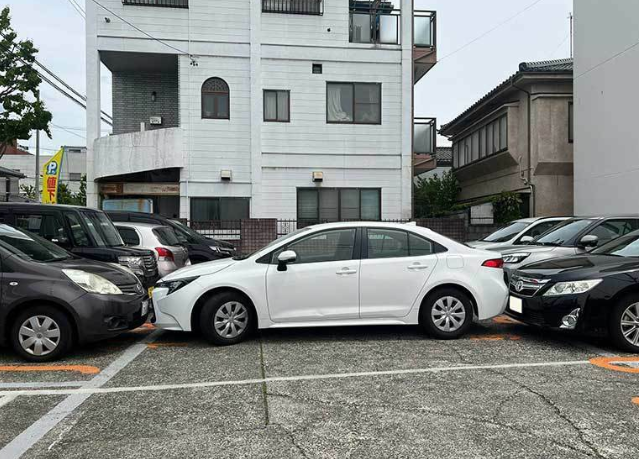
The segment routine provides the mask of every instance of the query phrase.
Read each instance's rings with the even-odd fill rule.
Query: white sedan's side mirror
[[[297,254],[291,250],[287,250],[282,252],[278,255],[278,271],[287,271],[287,264],[295,262],[297,258]]]
[[[520,240],[521,243],[523,244],[527,244],[531,243],[534,239],[533,237],[529,236],[523,236]]]

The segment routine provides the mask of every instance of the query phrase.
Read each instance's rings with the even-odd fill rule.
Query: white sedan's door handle
[[[424,265],[417,263],[409,266],[408,267],[409,270],[423,270],[428,269],[428,265]]]
[[[345,275],[356,274],[358,270],[346,268],[342,268],[342,269],[336,272],[336,274],[341,275]]]

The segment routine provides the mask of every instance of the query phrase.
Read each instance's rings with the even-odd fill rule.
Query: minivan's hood
[[[182,268],[164,277],[160,281],[174,280],[179,279],[202,276],[213,274],[229,267],[238,262],[238,261],[231,258],[224,258],[216,260],[202,263]]]
[[[605,255],[587,254],[583,255],[549,259],[529,264],[522,267],[518,271],[523,277],[527,275],[536,278],[543,278],[552,277],[557,280],[573,280],[595,278],[599,278],[633,270],[639,270],[639,258],[623,257]]]
[[[79,258],[76,258],[68,260],[50,263],[45,265],[61,269],[73,269],[85,271],[103,277],[116,285],[126,285],[137,284],[138,280],[136,276],[118,265],[105,263]]]

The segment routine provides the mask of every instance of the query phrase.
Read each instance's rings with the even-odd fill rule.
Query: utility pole
[[[40,195],[40,133],[38,129],[36,132],[36,148],[35,171],[35,190],[36,202],[41,202]],[[38,92],[37,99],[39,103],[40,97]]]
[[[570,57],[572,60],[573,56],[573,16],[572,12],[570,12],[568,17],[570,22]]]

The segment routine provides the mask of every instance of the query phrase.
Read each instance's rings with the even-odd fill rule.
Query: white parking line
[[[18,397],[15,395],[6,395],[2,397],[0,397],[0,408],[8,404],[12,401],[16,399]]]
[[[46,414],[20,434],[0,450],[0,459],[18,459],[58,424],[69,415],[95,392],[82,393],[62,391],[52,395],[62,395],[69,394],[69,396],[57,405]],[[124,353],[101,372],[83,386],[95,390],[101,387],[129,364],[147,348],[147,344],[156,340],[163,331],[157,330],[140,342],[128,347]],[[2,391],[0,395],[15,397],[21,395],[26,395],[28,391],[20,390],[18,391]]]
[[[88,381],[68,381],[64,382],[26,382],[4,383],[0,383],[0,389],[35,389],[57,387],[79,387],[84,385]]]
[[[123,387],[111,387],[107,388],[86,386],[76,389],[46,390],[27,390],[8,392],[0,390],[0,395],[15,394],[27,396],[47,396],[54,395],[89,396],[93,394],[109,394],[142,391],[158,391],[205,388],[212,387],[259,384],[277,382],[290,382],[316,380],[338,379],[405,375],[431,373],[503,369],[574,366],[579,365],[591,365],[587,359],[577,361],[568,361],[482,365],[465,365],[455,366],[397,370],[309,375],[273,377],[258,379],[236,380],[175,384]],[[0,458],[3,451],[0,450]]]

